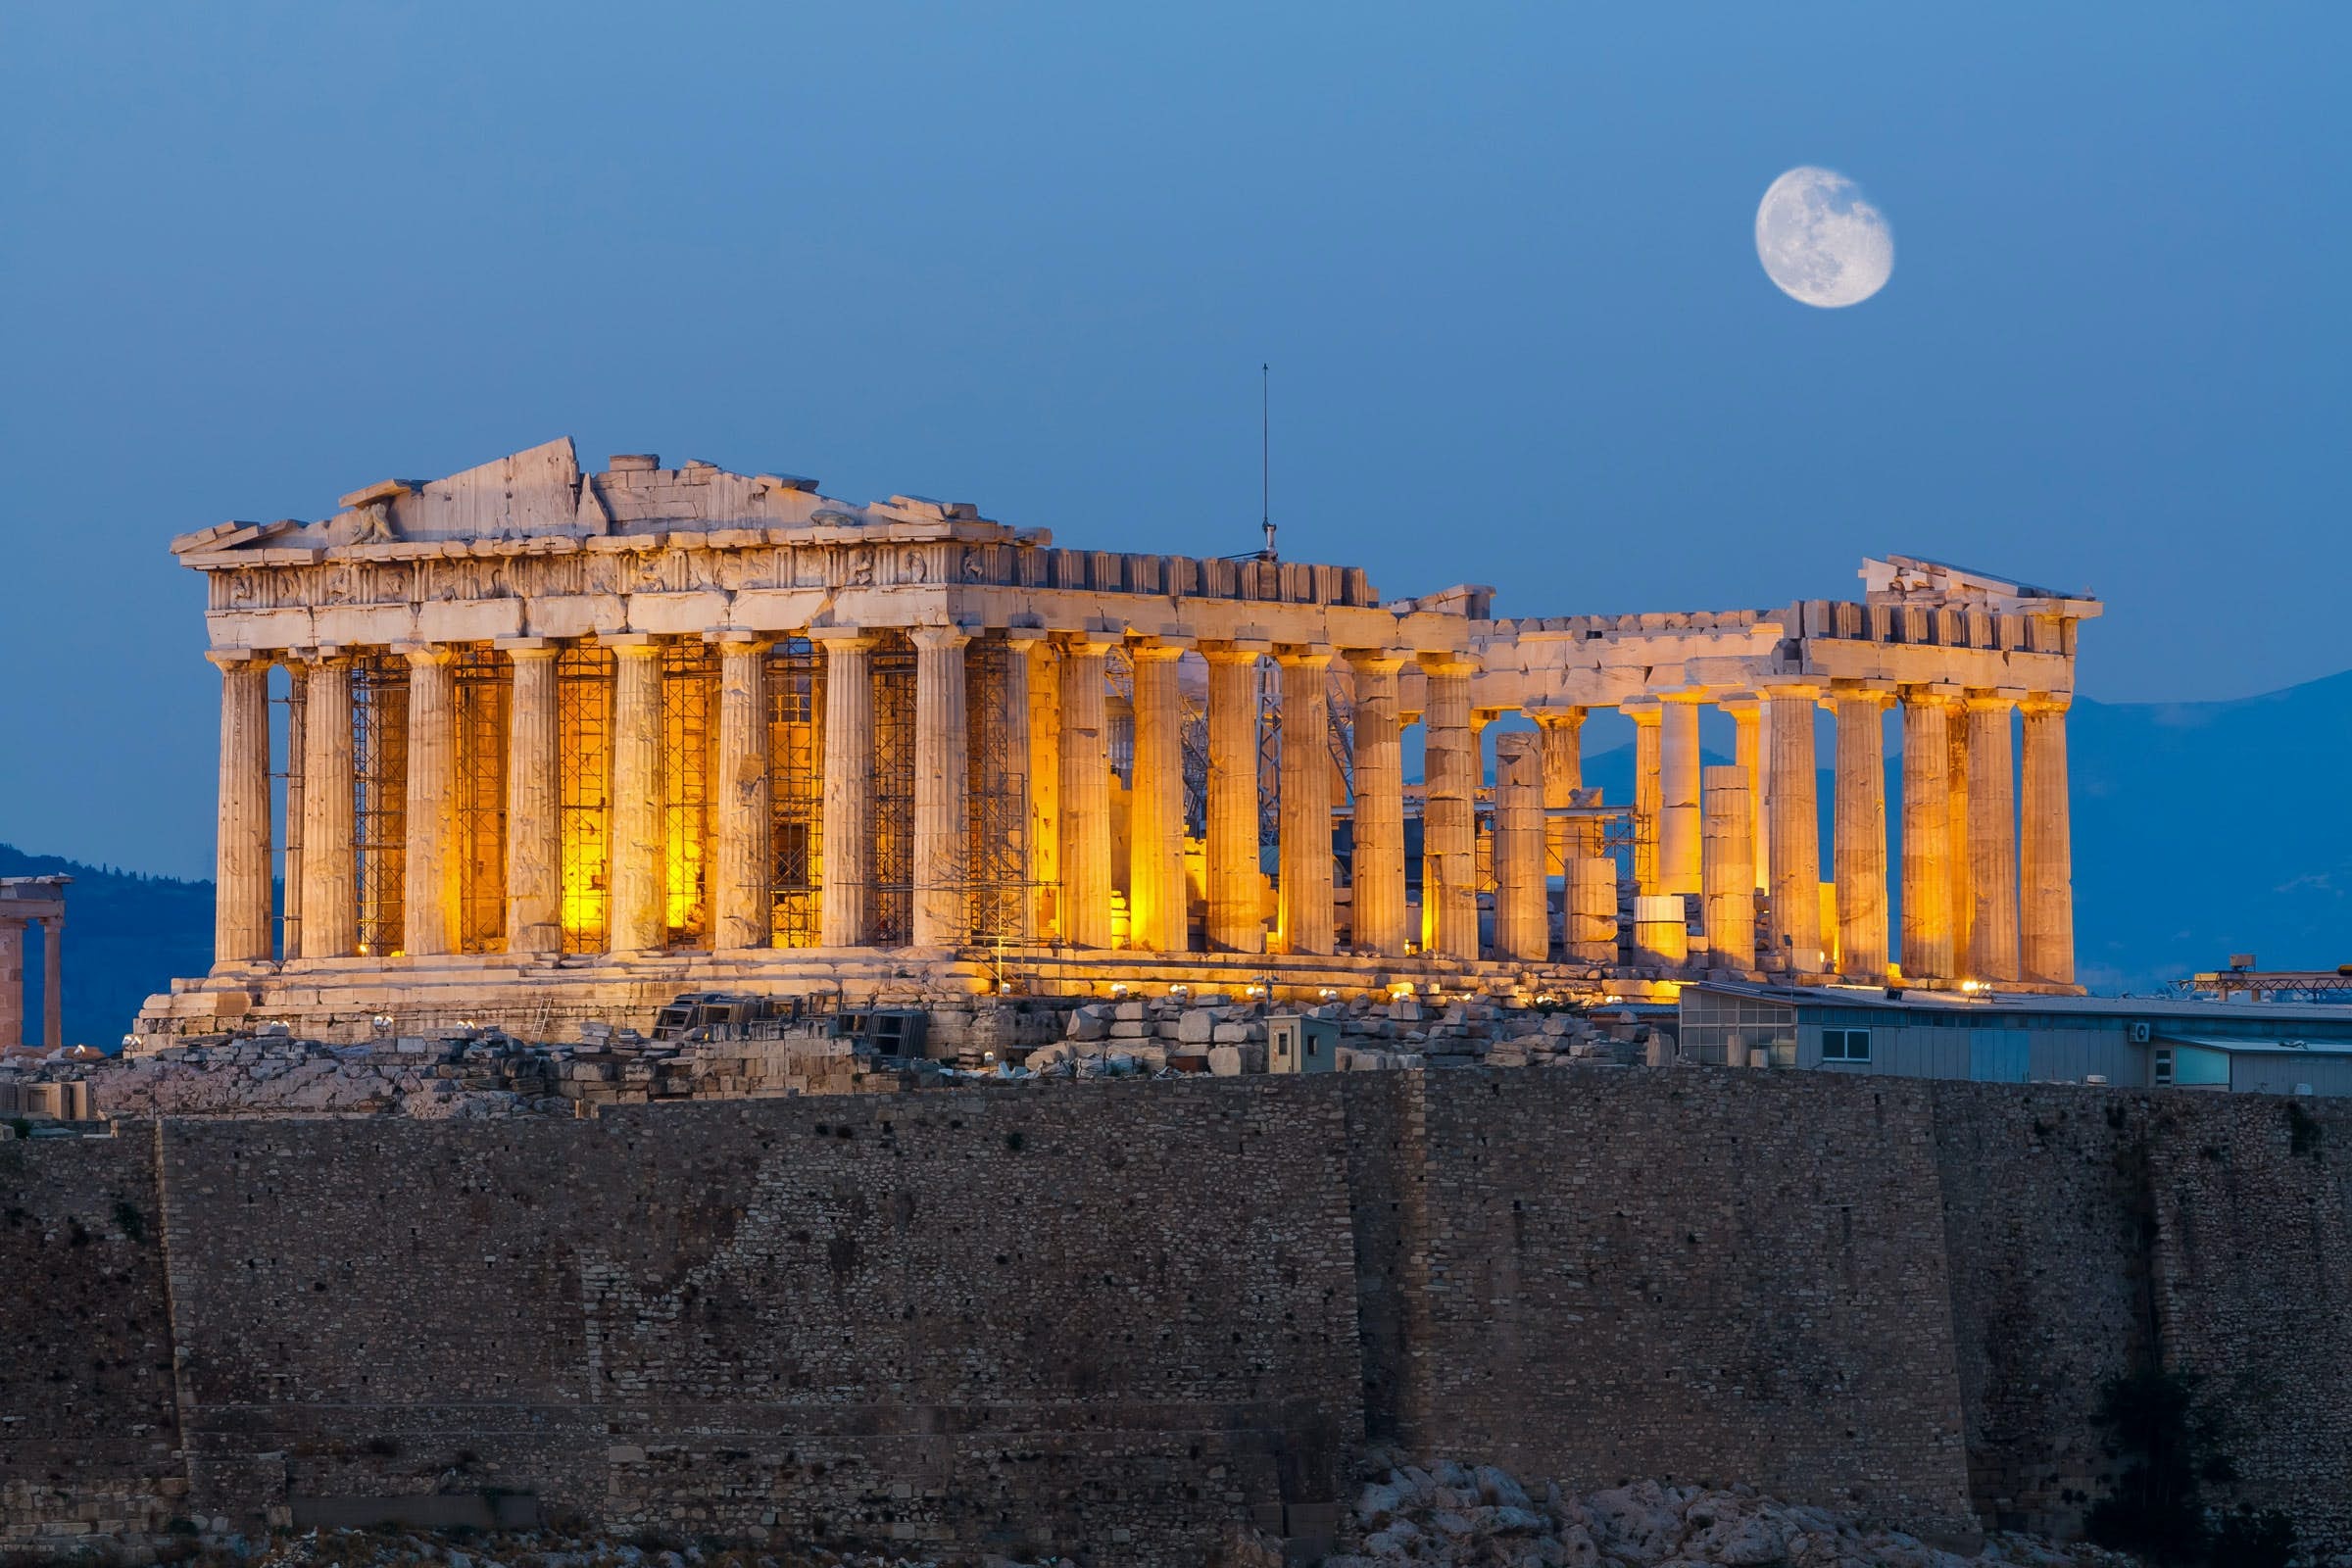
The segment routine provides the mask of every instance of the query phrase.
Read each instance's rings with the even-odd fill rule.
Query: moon
[[[1785,172],[1770,184],[1754,219],[1756,248],[1764,271],[1783,292],[1803,304],[1826,309],[1851,306],[1874,296],[1888,280],[1893,263],[1892,233],[1882,212],[1863,198],[1859,187],[1845,176],[1821,167],[1803,166]]]

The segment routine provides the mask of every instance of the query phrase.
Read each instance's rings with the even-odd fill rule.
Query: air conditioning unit
[[[2152,1038],[2152,1025],[2146,1021],[2134,1021],[2129,1024],[2129,1038],[2131,1043],[2142,1045],[2149,1044]]]

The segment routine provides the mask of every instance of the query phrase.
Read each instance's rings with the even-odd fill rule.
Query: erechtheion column
[[[1956,955],[1950,903],[1952,884],[1948,717],[1954,693],[1931,687],[1907,689],[1903,695],[1902,875],[1900,966],[1906,979],[1953,978]]]
[[[1773,875],[1771,948],[1797,973],[1819,973],[1823,959],[1819,887],[1819,840],[1813,714],[1820,691],[1815,686],[1793,685],[1770,689],[1770,858]]]
[[[1702,772],[1702,852],[1703,924],[1713,964],[1745,972],[1754,965],[1756,948],[1753,800],[1747,770],[1736,764],[1705,767]]]
[[[1701,698],[1698,694],[1677,693],[1664,698],[1660,710],[1657,863],[1658,892],[1690,896],[1702,892],[1701,844],[1700,760],[1698,712]]]
[[[914,760],[912,945],[919,947],[951,947],[964,944],[970,933],[967,796],[969,764],[968,726],[964,650],[970,636],[957,625],[925,625],[910,632],[916,651],[916,696]]]
[[[1441,956],[1475,960],[1479,956],[1474,801],[1482,769],[1471,729],[1469,683],[1478,665],[1464,658],[1435,654],[1421,659],[1426,678],[1423,916],[1426,951]]]
[[[458,746],[453,649],[443,646],[411,646],[404,649],[410,667],[407,747],[403,912],[405,953],[412,957],[447,955],[458,951],[460,859],[457,842]]]
[[[267,961],[271,957],[272,853],[268,689],[269,661],[241,653],[220,652],[206,656],[221,672],[220,759],[216,859],[216,968]]]
[[[1834,833],[1835,867],[1839,937],[1839,973],[1852,977],[1881,982],[1886,977],[1888,955],[1884,714],[1891,696],[1884,690],[1839,686],[1832,694],[1837,722],[1837,761]]]
[[[606,638],[616,657],[612,751],[610,946],[614,953],[652,952],[666,946],[665,848],[662,821],[662,648],[644,635]]]
[[[713,952],[737,952],[770,947],[773,924],[770,888],[771,802],[768,766],[768,718],[764,675],[770,642],[751,632],[719,634],[720,675],[716,752],[710,783],[711,850],[710,941]],[[918,730],[917,837],[919,847],[921,773]]]
[[[1970,879],[1973,898],[1967,969],[1970,977],[1991,982],[2019,979],[2018,891],[2011,717],[2016,699],[1996,692],[1977,692],[1968,697],[1968,788]]]
[[[2048,984],[2071,985],[2075,979],[2071,872],[2071,836],[2066,727],[2067,698],[2035,696],[2023,705],[2021,978]]]
[[[1239,643],[1203,647],[1208,665],[1206,824],[1208,937],[1211,950],[1255,953],[1264,949],[1259,854],[1256,663],[1264,646]]]
[[[501,644],[510,657],[513,674],[509,719],[506,846],[506,949],[513,954],[554,954],[563,948],[561,788],[559,778],[560,729],[557,646],[543,639],[514,639]]]
[[[1500,735],[1496,746],[1494,869],[1497,891],[1494,938],[1497,959],[1540,964],[1547,958],[1549,949],[1544,861],[1544,777],[1541,737],[1538,733],[1521,731]]]
[[[1163,953],[1180,953],[1189,949],[1189,901],[1186,878],[1182,738],[1183,710],[1177,670],[1185,646],[1172,642],[1145,642],[1133,646],[1134,695],[1134,741],[1130,809],[1129,904],[1131,940],[1136,947]]]
[[[1572,808],[1583,785],[1581,759],[1581,732],[1587,710],[1581,707],[1537,707],[1524,710],[1537,725],[1541,738],[1544,801],[1547,813]],[[1564,875],[1569,860],[1597,853],[1600,840],[1599,823],[1547,815],[1545,827],[1547,876],[1555,868]]]
[[[1411,938],[1405,893],[1405,858],[1398,673],[1409,654],[1402,650],[1358,650],[1348,655],[1354,681],[1352,731],[1353,844],[1350,870],[1352,944],[1358,951],[1402,956]]]
[[[1059,770],[1061,671],[1058,651],[1050,637],[1041,632],[1020,638],[1016,656],[1026,658],[1029,816],[1028,874],[1032,885],[1031,925],[1036,941],[1053,942],[1059,936]]]
[[[1620,711],[1636,724],[1636,774],[1633,824],[1635,837],[1634,871],[1637,896],[1655,895],[1659,890],[1659,854],[1660,808],[1662,800],[1661,754],[1662,704],[1657,698],[1635,698],[1620,705]]]
[[[354,733],[349,660],[323,650],[311,662],[307,688],[302,768],[305,778],[302,812],[305,853],[301,871],[303,911],[298,954],[305,959],[345,957],[358,951],[358,917],[355,853]]]
[[[1770,885],[1766,804],[1768,799],[1762,702],[1753,692],[1727,693],[1717,705],[1733,718],[1735,727],[1735,763],[1747,776],[1750,813],[1753,829],[1750,858],[1754,868],[1754,891],[1759,894],[1769,893]]]
[[[1063,643],[1060,754],[1062,939],[1072,946],[1106,950],[1113,946],[1114,930],[1109,736],[1107,727],[1105,656],[1111,639],[1107,633],[1075,633]]]
[[[1327,688],[1330,649],[1298,648],[1280,652],[1282,718],[1279,835],[1279,925],[1289,954],[1329,955],[1335,950],[1333,903],[1331,760]]]
[[[870,657],[874,639],[858,627],[812,628],[809,637],[825,651],[824,768],[820,830],[824,858],[820,926],[820,946],[831,948],[859,946],[866,941],[873,867],[871,823],[873,701]]]

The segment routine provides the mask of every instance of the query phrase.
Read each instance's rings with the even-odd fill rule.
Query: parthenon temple
[[[1864,564],[1862,596],[1764,610],[1501,619],[1479,585],[1386,600],[1351,566],[1055,548],[1050,535],[910,495],[860,505],[824,498],[812,479],[621,455],[591,474],[562,439],[445,479],[369,485],[321,521],[229,522],[180,536],[172,551],[205,577],[220,699],[216,965],[147,1004],[142,1034],[192,1034],[245,1016],[282,1017],[320,1038],[465,1019],[548,1026],[698,988],[1086,992],[1115,980],[1312,995],[1423,982],[1630,998],[1722,971],[1828,982],[2068,990],[2075,984],[2065,730],[2079,625],[2097,601],[1895,555]],[[1585,786],[1582,724],[1611,708],[1634,721],[1637,781],[1629,801]],[[1888,866],[1887,709],[1900,706],[1899,865]],[[1700,711],[1730,715],[1734,760],[1702,761]],[[1831,801],[1820,800],[1815,714],[1835,715]]]

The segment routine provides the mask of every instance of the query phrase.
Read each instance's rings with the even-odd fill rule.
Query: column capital
[[[1703,687],[1690,687],[1657,693],[1657,699],[1662,704],[1706,705],[1712,701],[1709,691]]]
[[[1844,705],[1861,705],[1884,710],[1897,702],[1897,694],[1891,682],[1876,681],[1863,681],[1850,683],[1834,683],[1823,705],[1834,708]]]
[[[1124,630],[1087,629],[1057,633],[1054,639],[1067,654],[1100,657],[1124,641]]]
[[[1823,693],[1824,685],[1811,681],[1794,681],[1790,682],[1773,682],[1762,685],[1761,694],[1766,701],[1780,700],[1810,701],[1817,700]]]
[[[1476,674],[1482,666],[1467,651],[1423,651],[1416,656],[1424,673],[1434,676],[1468,676]]]
[[[1278,663],[1287,667],[1291,666],[1324,668],[1328,666],[1337,652],[1330,645],[1324,644],[1280,645],[1275,656]]]
[[[1965,706],[1972,710],[2006,711],[2017,707],[2024,697],[2022,692],[2008,688],[1971,689],[1965,695]]]
[[[706,643],[718,647],[722,654],[745,653],[756,655],[763,654],[774,646],[775,638],[772,633],[749,629],[730,628],[721,630],[704,632],[701,639]]]
[[[908,636],[918,650],[933,652],[960,650],[971,641],[971,634],[958,624],[925,624],[908,628]]]
[[[269,655],[246,649],[216,649],[207,651],[204,656],[207,661],[224,672],[244,669],[257,662],[267,666],[274,662]]]
[[[1180,659],[1189,649],[1188,643],[1181,640],[1156,639],[1152,641],[1131,643],[1129,647],[1130,657],[1138,662],[1172,662]]]
[[[2068,711],[2071,706],[2071,693],[2031,693],[2018,705],[2022,712],[2031,715],[2062,714]]]
[[[1589,710],[1585,706],[1570,704],[1537,703],[1522,705],[1521,711],[1529,719],[1543,729],[1561,727],[1572,729],[1579,728],[1587,718]]]
[[[857,651],[872,648],[876,639],[874,632],[866,628],[854,625],[828,625],[808,627],[808,635],[812,643],[823,646],[830,650]]]
[[[1753,715],[1761,710],[1763,699],[1757,691],[1744,689],[1737,689],[1719,694],[1715,699],[1715,706],[1721,710],[1741,716]]]
[[[1239,638],[1220,642],[1203,641],[1199,648],[1205,660],[1211,663],[1232,664],[1250,663],[1272,652],[1273,645],[1270,640],[1258,638]]]
[[[1042,626],[1006,626],[999,634],[1002,639],[1019,651],[1026,653],[1051,648],[1050,636]]]
[[[1642,696],[1626,699],[1617,705],[1619,712],[1639,724],[1656,724],[1662,722],[1663,707],[1662,700],[1654,696]]]
[[[553,657],[561,651],[555,639],[535,636],[492,639],[491,646],[498,651],[506,653],[517,660],[536,657]]]
[[[1900,688],[1900,697],[1905,706],[1948,706],[1960,703],[1964,699],[1965,689],[1957,683],[1940,681],[1906,685]]]
[[[1343,656],[1357,672],[1372,674],[1392,674],[1397,672],[1413,656],[1411,650],[1404,648],[1350,648],[1343,651]]]
[[[433,643],[398,643],[391,645],[392,652],[405,658],[412,666],[418,668],[452,663],[457,656],[457,650],[449,645]]]

